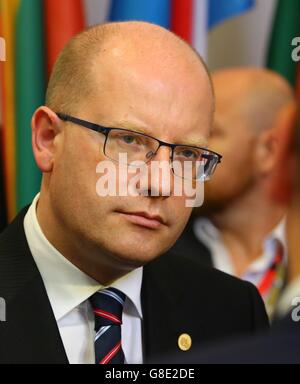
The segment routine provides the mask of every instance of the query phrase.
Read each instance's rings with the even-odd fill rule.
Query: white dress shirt
[[[95,364],[94,339],[95,335],[94,326],[94,315],[88,299],[99,290],[106,288],[88,276],[67,260],[46,238],[42,231],[37,219],[36,210],[39,195],[37,195],[27,213],[24,220],[24,228],[29,247],[43,280],[69,362],[73,364]],[[126,295],[126,299],[123,313],[122,336],[122,345],[125,356],[125,364],[139,364],[143,363],[142,338],[142,324],[141,291],[143,268],[139,268],[113,283],[111,287],[117,288]]]
[[[193,229],[196,237],[208,248],[211,253],[214,267],[219,270],[231,275],[235,275],[235,270],[228,250],[223,242],[219,231],[208,218],[199,218],[195,220]],[[253,262],[249,267],[242,279],[250,282],[255,285],[259,283],[269,268],[276,255],[277,249],[277,240],[284,246],[284,255],[285,263],[287,263],[287,252],[286,229],[286,220],[282,220],[279,224],[266,239],[264,243],[264,251],[260,258]]]

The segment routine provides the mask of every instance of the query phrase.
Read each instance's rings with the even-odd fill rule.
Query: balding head
[[[171,32],[159,26],[143,22],[121,22],[94,26],[71,39],[62,52],[56,62],[51,75],[46,96],[46,105],[53,110],[63,110],[67,113],[75,109],[82,101],[92,96],[95,89],[96,76],[100,79],[101,73],[105,78],[105,70],[113,64],[117,70],[122,70],[123,65],[134,64],[149,70],[157,74],[161,72],[169,73],[170,78],[180,75],[180,70],[191,70],[195,75],[195,71],[206,77],[213,93],[211,77],[203,60],[197,52],[184,41]]]
[[[216,89],[218,101],[220,108],[226,108],[228,112],[237,115],[247,123],[248,127],[259,135],[263,130],[272,128],[274,121],[282,109],[291,104],[295,104],[295,97],[294,92],[290,85],[283,77],[272,71],[266,69],[252,68],[238,68],[236,69],[221,70],[213,73],[213,82]]]
[[[287,118],[292,123],[292,117],[295,106],[295,98],[293,90],[285,79],[279,75],[266,69],[248,68],[234,68],[215,72],[212,77],[215,89],[216,105],[215,119],[210,144],[212,148],[223,155],[222,167],[218,168],[212,181],[207,184],[206,193],[206,205],[209,211],[221,210],[227,207],[233,206],[235,202],[260,189],[263,198],[264,185],[271,180],[275,167],[276,154],[278,150],[278,136],[281,126],[285,126]]]

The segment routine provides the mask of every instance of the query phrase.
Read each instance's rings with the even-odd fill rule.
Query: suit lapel
[[[53,312],[43,286],[37,277],[35,278],[17,294],[13,300],[8,303],[7,308],[7,315],[6,330],[5,334],[8,338],[5,344],[9,351],[8,355],[6,350],[5,354],[14,358],[14,363],[19,361],[23,363],[47,364],[67,364],[68,360],[64,348]]]
[[[193,260],[198,262],[202,265],[210,268],[213,267],[213,262],[212,258],[211,253],[207,247],[201,242],[197,238],[194,231],[194,227],[195,219],[191,218],[181,236],[172,248],[171,251],[178,255],[180,255],[185,258]]]
[[[7,284],[0,282],[0,296],[7,298],[6,310],[7,314],[7,321],[0,324],[0,359],[2,362],[43,363],[68,363],[68,361],[59,332],[55,318],[40,274],[35,264],[28,246],[23,228],[23,220],[27,210],[26,208],[19,215],[11,225],[10,225],[1,238],[1,262],[6,267],[9,261],[5,278]]]
[[[184,333],[188,333],[190,330],[182,328],[185,323],[181,318],[185,315],[179,312],[184,309],[183,298],[184,300],[183,289],[179,282],[177,274],[173,274],[168,268],[168,263],[162,263],[158,260],[148,265],[144,269],[144,275],[141,295],[143,314],[143,334],[144,356],[144,361],[152,360],[155,356],[159,356],[166,353],[179,354],[183,353],[180,349],[178,343],[179,337]]]

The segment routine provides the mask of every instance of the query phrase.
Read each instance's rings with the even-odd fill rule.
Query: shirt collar
[[[284,263],[287,263],[287,250],[286,227],[286,218],[284,218],[267,237],[264,243],[264,255],[254,262],[252,264],[249,269],[248,273],[257,273],[262,270],[267,270],[272,263],[277,253],[278,242],[283,246],[284,254]]]
[[[84,302],[99,290],[106,288],[87,275],[66,259],[47,239],[43,233],[38,221],[36,213],[36,208],[39,197],[39,193],[35,198],[26,215],[24,221],[24,228],[29,247],[36,264],[41,274],[56,320],[58,321],[75,308]],[[136,315],[142,318],[141,299],[141,291],[143,272],[143,268],[138,268],[115,282],[110,286],[118,289],[124,293],[133,305]]]
[[[193,229],[195,234],[198,239],[206,244],[208,244],[213,241],[220,241],[220,233],[218,230],[208,218],[202,217],[196,218],[193,224]]]
[[[260,273],[268,269],[274,258],[276,253],[276,240],[282,244],[284,248],[284,261],[287,262],[287,250],[286,227],[286,217],[280,221],[280,222],[267,237],[264,243],[264,252],[262,256],[251,264],[248,269],[245,276],[247,276],[250,274],[255,274]],[[225,265],[231,264],[230,258],[222,242],[219,231],[209,219],[204,217],[200,217],[195,220],[193,228],[195,234],[197,238],[201,241],[210,249],[211,249],[212,244],[218,244],[222,247],[224,255],[223,256],[227,255]]]
[[[287,257],[287,247],[288,249],[287,241],[287,237],[286,228],[287,220],[285,216],[273,231],[270,235],[268,239],[266,241],[266,246],[269,239],[270,240],[277,240],[283,245],[285,252],[285,257]]]

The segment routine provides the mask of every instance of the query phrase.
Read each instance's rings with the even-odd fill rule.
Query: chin
[[[146,247],[148,246],[141,247],[137,247],[131,246],[125,247],[125,245],[122,249],[112,250],[112,254],[120,261],[124,264],[126,264],[130,267],[138,268],[145,265],[159,257],[162,253],[161,249]],[[124,250],[127,249],[127,251]]]

